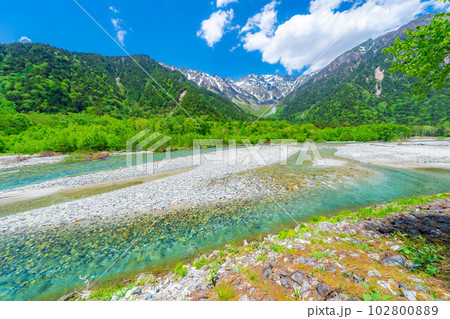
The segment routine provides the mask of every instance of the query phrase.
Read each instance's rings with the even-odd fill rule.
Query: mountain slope
[[[192,116],[207,115],[215,118],[238,119],[245,119],[249,116],[227,99],[195,85],[189,81],[179,72],[166,69],[146,55],[136,55],[132,57],[159,83],[154,82],[130,57],[111,57],[92,54],[71,52],[43,44],[14,44],[0,45],[0,102],[12,106],[20,112],[32,111],[46,113],[89,111],[98,114],[109,114],[115,117],[130,116],[148,116],[167,113],[184,114],[183,108]]]
[[[310,123],[328,125],[351,125],[390,122],[413,125],[418,124],[436,125],[449,123],[449,115],[450,93],[448,88],[431,94],[423,101],[409,95],[414,80],[397,74],[387,74],[386,71],[390,66],[393,60],[392,56],[383,53],[382,49],[391,45],[396,37],[402,36],[404,30],[414,28],[419,25],[427,24],[432,20],[433,15],[424,15],[395,31],[386,34],[374,40],[370,39],[340,56],[312,77],[310,81],[297,89],[282,101],[282,110],[279,117],[299,123]]]
[[[178,68],[161,63],[159,64],[171,70],[177,70],[184,74],[187,78],[199,86],[227,97],[236,103],[242,103],[257,108],[262,105],[272,104],[279,101],[290,93],[296,88],[300,86],[309,77],[305,76],[296,77],[292,76],[268,75],[259,75],[251,74],[243,77],[237,81],[230,78],[223,78],[216,75],[212,75],[198,70],[183,68]]]

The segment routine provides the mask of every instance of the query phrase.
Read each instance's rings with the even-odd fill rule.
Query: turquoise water
[[[91,224],[86,228],[71,225],[45,231],[38,231],[0,239],[0,300],[29,300],[56,299],[65,293],[84,287],[79,275],[97,279],[120,255],[127,251],[102,278],[100,283],[135,274],[144,271],[159,269],[181,259],[195,256],[194,245],[201,250],[206,250],[219,247],[225,243],[280,230],[287,226],[295,226],[290,217],[270,198],[255,201],[242,201],[202,208],[196,208],[168,213],[157,217],[150,215],[118,220],[108,223]],[[299,190],[276,196],[275,200],[299,222],[310,219],[314,215],[329,215],[343,209],[352,209],[376,203],[391,201],[397,198],[431,194],[450,190],[450,171],[440,170],[404,170],[380,168],[369,166],[362,166],[371,173],[345,186],[331,187],[318,187],[307,191]],[[309,167],[295,167],[298,174],[322,170]],[[283,168],[274,166],[273,171],[282,172]]]
[[[61,163],[17,168],[15,169],[1,170],[0,177],[0,191],[56,179],[61,178],[96,172],[102,170],[113,169],[127,166],[126,159],[127,158],[123,155],[109,157],[103,160],[87,162]],[[142,156],[140,161],[136,164],[136,155],[134,160],[133,165],[152,161],[166,159],[167,153],[156,153],[151,156]],[[181,150],[179,151],[174,151],[170,153],[171,158],[175,158],[194,154],[192,150]],[[201,153],[215,151],[214,147],[209,149],[200,149]]]

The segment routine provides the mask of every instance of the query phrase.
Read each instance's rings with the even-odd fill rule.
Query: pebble
[[[376,270],[370,270],[369,272],[368,270],[367,276],[370,277],[381,277],[381,273]]]

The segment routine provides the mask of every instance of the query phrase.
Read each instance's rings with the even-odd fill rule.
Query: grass
[[[196,269],[200,269],[202,266],[210,264],[212,261],[208,259],[204,256],[203,256],[200,258],[193,262],[193,265]]]
[[[181,278],[185,277],[189,269],[186,265],[185,267],[181,262],[177,264],[176,265],[172,270],[177,278]]]
[[[235,294],[233,288],[230,286],[225,284],[223,285],[222,285],[215,287],[215,290],[218,296],[221,301],[227,301],[235,297]]]

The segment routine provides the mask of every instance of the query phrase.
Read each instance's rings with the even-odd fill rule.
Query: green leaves
[[[429,25],[418,27],[414,30],[405,31],[406,38],[404,40],[397,38],[394,45],[384,50],[385,53],[389,53],[395,56],[396,62],[393,63],[389,72],[400,72],[410,77],[415,77],[421,80],[414,85],[414,93],[423,97],[428,94],[433,90],[441,90],[446,87],[450,80],[450,64],[448,59],[450,58],[450,13],[442,12],[435,15],[433,19]]]

